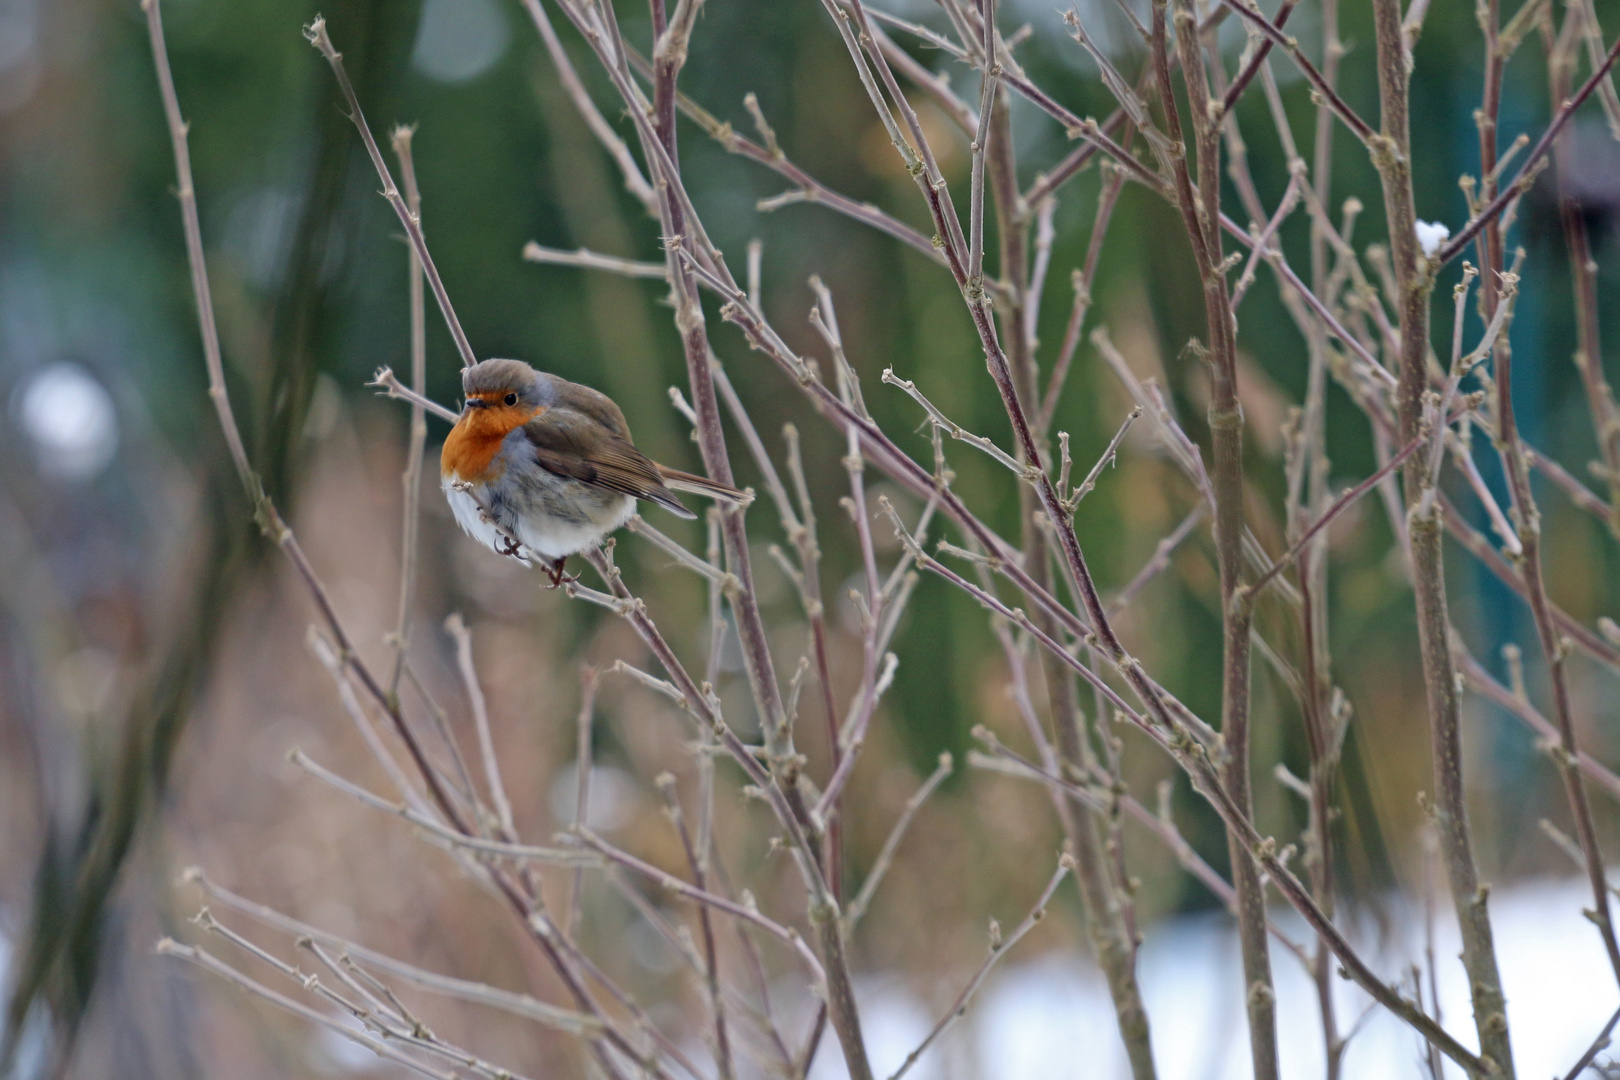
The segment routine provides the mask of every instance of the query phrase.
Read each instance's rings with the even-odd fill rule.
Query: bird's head
[[[494,358],[480,362],[462,371],[464,397],[463,419],[479,418],[482,426],[501,426],[502,421],[510,422],[513,427],[524,422],[548,408],[553,398],[551,377],[518,360]]]

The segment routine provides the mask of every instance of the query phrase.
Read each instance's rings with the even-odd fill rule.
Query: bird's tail
[[[753,492],[740,490],[703,477],[658,465],[658,470],[665,484],[672,490],[713,498],[724,503],[746,506],[752,502],[754,497]]]

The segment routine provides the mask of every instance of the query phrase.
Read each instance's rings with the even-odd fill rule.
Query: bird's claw
[[[494,550],[499,554],[516,558],[521,558],[521,545],[511,537],[501,536]]]
[[[550,579],[550,583],[546,588],[555,589],[564,585],[576,582],[580,579],[578,575],[570,575],[565,572],[566,557],[559,559],[546,569]]]

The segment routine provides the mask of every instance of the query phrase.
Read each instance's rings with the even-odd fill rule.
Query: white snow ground
[[[1082,957],[1049,956],[1021,963],[1016,953],[1004,959],[967,1014],[906,1076],[911,1080],[1110,1080],[1129,1075],[1103,979]],[[1595,928],[1580,912],[1591,903],[1584,881],[1523,882],[1492,892],[1491,909],[1519,1076],[1531,1080],[1565,1075],[1620,1003],[1620,995]],[[1246,1025],[1242,1016],[1237,942],[1229,918],[1210,916],[1172,920],[1148,930],[1141,954],[1140,973],[1162,1080],[1247,1080],[1251,1075]],[[1314,985],[1298,960],[1274,944],[1272,953],[1278,1000],[1281,1071],[1288,1080],[1316,1080],[1325,1074]],[[877,1075],[890,1077],[936,1019],[918,998],[889,980],[866,980],[856,990]],[[1399,1020],[1375,1006],[1345,1052],[1343,1080],[1385,1080],[1425,1077],[1417,1038]],[[1477,1047],[1454,920],[1448,907],[1438,913],[1436,943],[1443,1020],[1447,1029],[1469,1047]],[[1363,954],[1389,979],[1423,958],[1422,925],[1416,921],[1400,930],[1404,940]],[[1336,1003],[1341,1032],[1361,1018],[1371,1000],[1357,986],[1335,976]],[[840,1080],[847,1076],[836,1041],[827,1033],[811,1080]],[[1274,910],[1274,916],[1296,942],[1309,940],[1300,921]],[[951,1001],[970,973],[965,971],[938,995]]]

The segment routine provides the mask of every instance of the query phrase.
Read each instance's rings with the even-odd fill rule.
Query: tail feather
[[[684,519],[694,519],[698,516],[681,502],[672,491],[667,488],[649,488],[639,495],[661,506]]]
[[[753,502],[753,492],[745,491],[703,477],[658,465],[658,470],[665,484],[672,490],[708,497],[730,504],[746,506]]]

